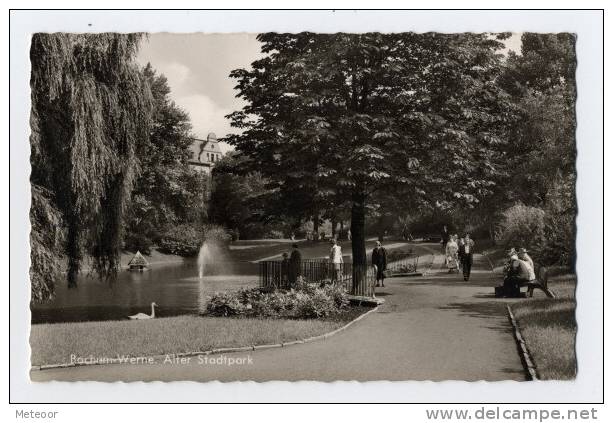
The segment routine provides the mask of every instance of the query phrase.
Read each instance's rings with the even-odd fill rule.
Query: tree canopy
[[[546,263],[559,263],[574,266],[575,246],[575,219],[577,211],[575,190],[576,174],[576,144],[575,140],[576,122],[575,103],[577,93],[575,79],[576,61],[575,46],[576,40],[575,35],[567,33],[549,34],[523,33],[521,55],[511,54],[500,84],[513,94],[521,114],[521,120],[513,127],[510,152],[516,159],[510,163],[514,176],[512,182],[504,185],[507,191],[506,203],[517,202],[541,208],[545,211],[545,240],[539,249],[541,260]],[[497,203],[500,208],[505,201]]]
[[[230,75],[237,80],[238,95],[248,103],[242,110],[231,114],[232,124],[244,132],[227,138],[247,159],[250,166],[259,170],[274,183],[280,198],[301,198],[289,194],[308,192],[317,204],[334,197],[337,201],[350,201],[352,210],[352,249],[354,263],[365,264],[364,229],[365,209],[375,192],[388,189],[403,190],[411,198],[445,207],[459,204],[471,206],[490,193],[499,169],[508,127],[514,116],[511,97],[494,82],[501,72],[500,42],[488,34],[379,34],[283,34],[270,33],[258,35],[265,57],[253,63],[252,68],[235,70]]]
[[[69,286],[76,285],[76,276],[80,268],[84,249],[93,260],[93,266],[103,277],[112,276],[118,267],[124,216],[138,169],[135,152],[139,142],[149,136],[152,105],[151,93],[147,82],[133,60],[142,35],[113,33],[91,34],[33,34],[30,53],[32,67],[31,82],[31,150],[33,208],[31,214],[34,227],[45,223],[39,220],[45,214],[47,221],[58,221],[65,230],[58,250],[50,241],[32,236],[32,286],[34,299],[45,299],[58,273],[49,267],[49,257],[61,262],[63,252],[68,262],[67,275]]]
[[[258,172],[244,173],[242,157],[230,151],[224,158],[217,162],[212,172],[212,189],[209,208],[209,216],[210,220],[228,228],[240,236],[257,237],[259,234],[252,234],[251,224],[264,221],[267,217],[262,209],[262,202],[269,192],[265,187],[266,183]]]
[[[188,222],[201,223],[203,207],[204,184],[203,177],[189,166],[188,161],[191,153],[190,146],[193,141],[191,137],[191,125],[189,115],[170,99],[170,89],[165,75],[158,75],[149,63],[142,71],[145,78],[151,88],[153,100],[153,108],[150,135],[139,143],[136,151],[140,172],[135,183],[126,224],[126,249],[148,252],[151,246],[158,241],[171,226]]]

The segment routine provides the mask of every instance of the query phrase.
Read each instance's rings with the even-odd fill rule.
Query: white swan
[[[151,315],[148,315],[144,313],[139,313],[135,315],[129,316],[128,315],[129,319],[134,320],[142,320],[151,319],[155,318],[155,307],[158,305],[154,302],[152,302],[151,305]]]

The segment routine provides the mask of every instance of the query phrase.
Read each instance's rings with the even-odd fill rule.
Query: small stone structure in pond
[[[148,263],[141,253],[137,251],[133,258],[132,258],[128,264],[128,266],[129,270],[134,271],[143,271],[148,270]]]

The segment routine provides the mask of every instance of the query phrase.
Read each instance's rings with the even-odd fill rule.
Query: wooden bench
[[[531,281],[521,285],[522,286],[528,286],[527,296],[533,297],[533,292],[535,288],[541,289],[545,294],[548,298],[553,298],[556,296],[548,289],[548,269],[542,265],[538,270],[537,277],[534,281]]]

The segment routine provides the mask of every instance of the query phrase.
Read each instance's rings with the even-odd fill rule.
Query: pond
[[[258,263],[240,262],[218,263],[206,272],[202,278],[198,278],[198,269],[196,261],[189,260],[179,264],[152,265],[148,271],[140,272],[121,271],[115,281],[111,283],[86,275],[80,275],[77,289],[68,289],[65,283],[56,287],[56,297],[49,303],[32,305],[32,323],[49,323],[87,321],[120,320],[130,315],[142,312],[150,314],[151,310],[150,303],[155,301],[159,306],[156,310],[156,316],[164,317],[185,314],[197,314],[206,302],[208,296],[216,292],[238,289],[244,287],[255,287],[258,283]]]

